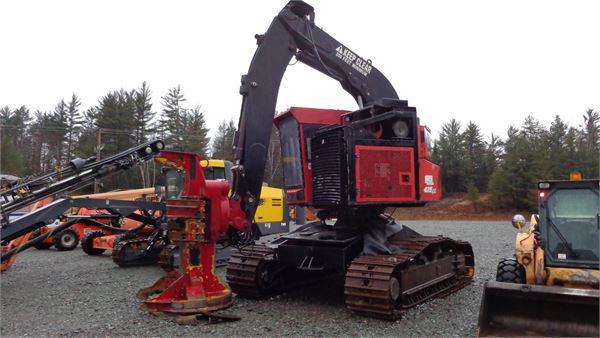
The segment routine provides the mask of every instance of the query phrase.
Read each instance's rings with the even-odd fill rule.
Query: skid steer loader
[[[599,336],[599,286],[600,282],[599,259],[599,180],[542,181],[538,184],[539,215],[533,215],[529,226],[522,215],[513,216],[513,225],[517,230],[515,258],[502,259],[498,265],[496,281],[485,283],[479,317],[479,336]]]

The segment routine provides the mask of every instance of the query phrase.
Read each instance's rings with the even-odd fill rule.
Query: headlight
[[[400,138],[404,138],[408,137],[410,131],[408,125],[405,121],[401,120],[396,120],[398,121],[393,122],[392,126],[393,132],[395,136]]]
[[[547,182],[540,182],[538,186],[538,188],[542,190],[547,189],[551,188],[550,187],[550,184]]]

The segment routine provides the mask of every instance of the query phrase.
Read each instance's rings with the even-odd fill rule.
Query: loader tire
[[[104,232],[100,230],[95,230],[97,231],[91,231],[85,234],[82,239],[81,242],[82,249],[86,254],[91,255],[101,255],[104,251],[105,253],[105,249],[101,249],[95,248],[93,247],[93,243],[94,239],[100,237],[104,236]]]
[[[70,229],[66,229],[53,236],[54,245],[58,251],[69,251],[74,249],[79,243],[79,239],[77,234],[74,230]]]
[[[526,283],[525,271],[523,266],[517,262],[515,258],[503,258],[498,264],[497,268],[496,281],[500,282],[522,284]]]

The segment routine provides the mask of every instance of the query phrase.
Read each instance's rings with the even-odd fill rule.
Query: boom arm
[[[49,172],[39,176],[18,181],[11,185],[8,189],[0,191],[0,206],[2,226],[8,225],[8,214],[42,199],[55,194],[84,186],[90,183],[95,179],[103,177],[116,172],[128,169],[151,158],[164,148],[164,144],[160,139],[142,144],[96,162],[93,158],[85,160],[77,158],[71,161],[69,165],[56,171]]]
[[[384,98],[397,99],[398,97],[392,85],[383,74],[373,67],[370,60],[363,59],[314,24],[314,8],[302,1],[291,0],[273,20],[265,35],[257,35],[257,48],[247,74],[242,77],[240,92],[243,98],[235,147],[235,161],[233,189],[233,199],[239,199],[248,219],[253,219],[261,189],[270,137],[271,126],[274,115],[280,82],[291,59],[295,55],[298,60],[340,82],[344,90],[353,96],[360,107],[373,104],[377,100]]]

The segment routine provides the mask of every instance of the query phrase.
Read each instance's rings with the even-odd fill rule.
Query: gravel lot
[[[471,336],[475,334],[482,284],[486,281],[494,278],[497,260],[513,253],[514,230],[508,222],[491,222],[407,221],[403,222],[423,234],[431,235],[442,234],[454,238],[470,241],[474,248],[476,263],[476,277],[473,284],[448,297],[431,301],[412,309],[400,320],[393,323],[354,315],[344,308],[342,289],[334,284],[300,289],[266,300],[256,301],[237,299],[234,306],[226,312],[242,316],[242,321],[214,325],[180,326],[170,318],[156,318],[138,309],[139,301],[133,296],[138,289],[150,285],[163,274],[159,267],[118,268],[107,255],[97,257],[87,256],[79,249],[67,252],[29,250],[21,254],[11,269],[0,277],[1,297],[0,336],[189,336],[280,336],[284,335],[305,336]],[[219,268],[218,273],[224,279],[225,268]]]

